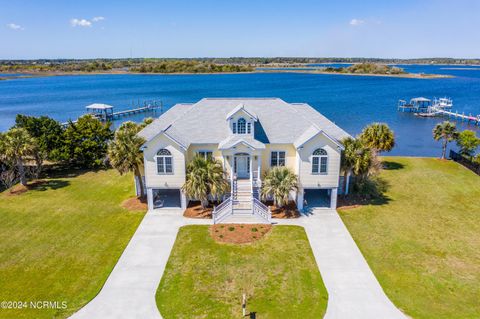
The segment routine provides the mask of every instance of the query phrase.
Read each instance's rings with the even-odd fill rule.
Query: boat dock
[[[432,104],[432,100],[422,97],[418,97],[410,100],[409,104],[404,100],[399,100],[397,107],[397,111],[407,112],[411,112],[420,117],[433,117],[442,116],[455,119],[463,122],[466,121],[467,123],[480,126],[480,115],[472,115],[471,113],[467,115],[464,112],[460,113],[457,111],[452,111],[453,106],[453,102],[451,99],[447,98],[434,99]]]
[[[152,101],[150,102],[144,102],[144,106],[140,106],[139,107],[140,103],[134,108],[116,112],[114,112],[114,107],[110,105],[98,103],[91,104],[86,107],[87,114],[91,114],[103,122],[111,122],[125,117],[132,116],[137,114],[149,112],[153,112],[159,110],[161,115],[163,112],[163,102]],[[76,123],[77,120],[61,123],[62,127],[67,127],[71,123]]]
[[[471,114],[467,115],[466,116],[464,112],[460,114],[458,111],[454,112],[449,111],[440,109],[436,109],[435,107],[432,107],[432,114],[436,116],[444,116],[458,120],[463,121],[476,125],[480,125],[480,115],[476,115],[476,116]]]

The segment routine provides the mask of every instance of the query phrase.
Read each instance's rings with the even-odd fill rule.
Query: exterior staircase
[[[271,214],[268,208],[259,201],[259,189],[256,180],[244,179],[233,179],[231,186],[232,189],[231,196],[214,209],[213,217],[214,223],[242,223],[249,224],[270,223]]]

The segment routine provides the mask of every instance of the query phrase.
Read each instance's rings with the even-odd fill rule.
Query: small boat
[[[419,113],[415,113],[415,116],[424,117],[434,117],[436,116],[436,112],[427,113],[421,112]]]

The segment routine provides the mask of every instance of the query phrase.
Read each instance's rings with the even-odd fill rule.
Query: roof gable
[[[226,119],[227,120],[231,119],[234,116],[238,113],[242,112],[249,117],[255,121],[258,121],[258,117],[257,116],[254,112],[250,111],[246,108],[244,103],[240,103],[240,104],[227,114]]]

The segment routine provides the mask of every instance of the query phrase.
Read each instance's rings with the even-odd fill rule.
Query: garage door
[[[153,204],[154,208],[181,208],[181,196],[180,189],[153,189]]]
[[[305,189],[304,192],[304,202],[305,202],[304,206],[306,209],[321,208],[329,208],[330,206],[330,200],[329,189]]]

